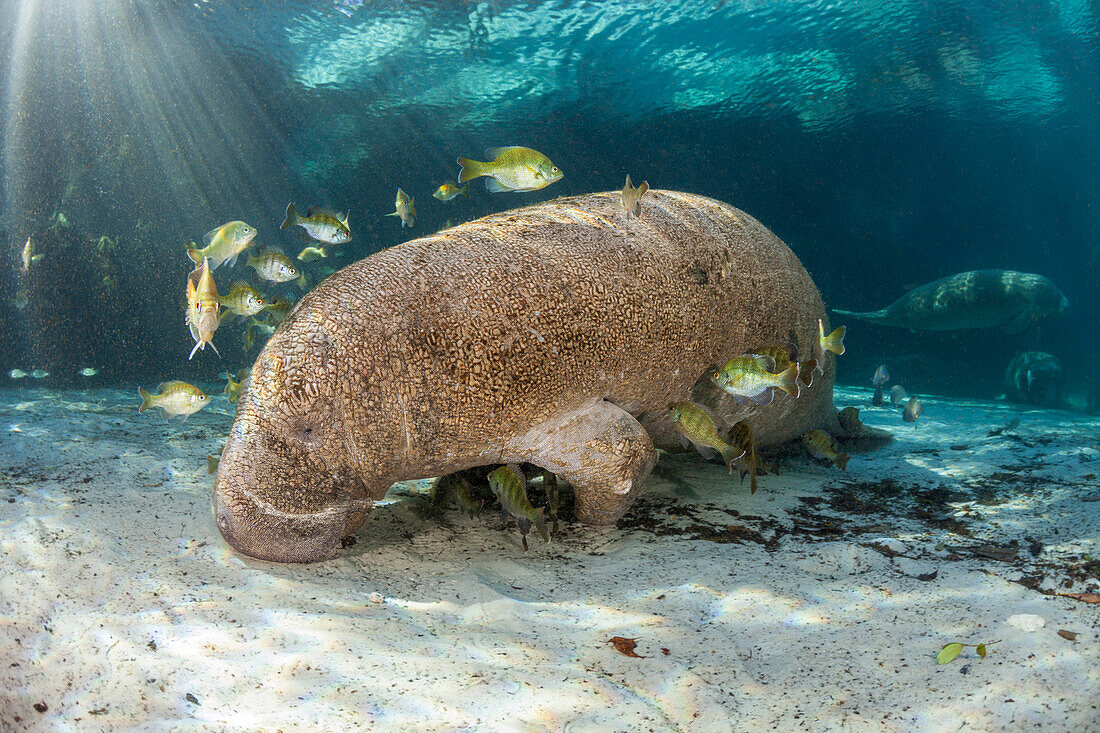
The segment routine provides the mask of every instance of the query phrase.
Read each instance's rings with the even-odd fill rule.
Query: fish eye
[[[551,172],[555,173],[558,172],[558,168],[556,166],[552,166],[551,168]]]

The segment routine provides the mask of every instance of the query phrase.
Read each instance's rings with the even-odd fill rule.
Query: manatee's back
[[[734,208],[702,196],[653,189],[643,198],[641,218],[627,217],[616,192],[564,198],[483,218],[377,253],[338,272],[307,295],[286,326],[310,310],[322,309],[353,368],[345,369],[374,404],[400,402],[410,443],[426,453],[448,454],[478,441],[492,445],[549,417],[598,399],[609,399],[638,417],[659,446],[679,445],[665,417],[668,403],[690,398],[693,386],[709,367],[775,341],[794,345],[800,359],[810,358],[819,318],[825,318],[821,297],[795,255],[758,221]],[[748,417],[764,445],[789,439],[830,419],[833,372],[831,362],[815,387],[796,400],[781,394],[769,407],[741,408],[722,396],[724,418]]]

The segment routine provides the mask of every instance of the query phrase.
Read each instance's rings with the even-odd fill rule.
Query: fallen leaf
[[[1066,630],[1058,630],[1058,635],[1070,641],[1074,641],[1077,636],[1077,632],[1074,632]]]
[[[634,638],[614,637],[604,643],[612,643],[618,652],[628,657],[641,658],[645,658],[633,652],[636,646],[636,641]]]
[[[671,651],[667,648],[661,648],[661,652],[665,655],[669,655]]]
[[[1066,594],[1064,593],[1058,595],[1071,598],[1086,603],[1095,604],[1100,603],[1100,593],[1070,593]]]
[[[976,648],[976,652],[978,656],[983,658],[986,657],[987,652],[985,644],[979,644]]]
[[[949,643],[943,647],[937,657],[937,664],[946,664],[956,658],[963,648],[963,644],[959,643]]]

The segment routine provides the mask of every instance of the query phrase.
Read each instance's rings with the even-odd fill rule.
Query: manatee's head
[[[322,330],[298,323],[277,332],[261,352],[239,404],[234,426],[221,458],[215,480],[213,506],[216,523],[225,540],[239,552],[260,559],[281,562],[312,562],[334,557],[343,537],[358,528],[370,504],[348,463],[343,440],[343,416],[337,391],[336,363]]]
[[[1038,315],[1057,315],[1065,312],[1070,306],[1069,300],[1058,288],[1054,283],[1045,277],[1040,277],[1033,296],[1035,300],[1035,309]]]

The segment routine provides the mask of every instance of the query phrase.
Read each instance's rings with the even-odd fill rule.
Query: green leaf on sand
[[[976,652],[978,656],[983,658],[986,657],[987,652],[985,644],[979,644],[976,648]]]
[[[937,664],[946,664],[953,660],[962,650],[964,646],[960,643],[949,643],[943,647],[937,657]]]

